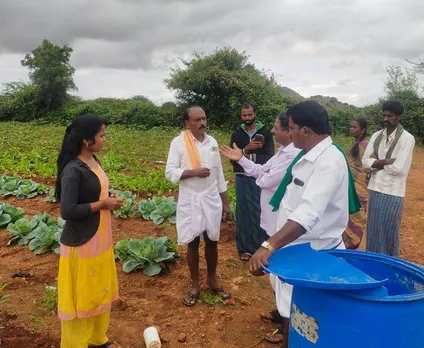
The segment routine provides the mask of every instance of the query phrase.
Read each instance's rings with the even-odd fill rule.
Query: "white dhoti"
[[[270,281],[275,294],[277,309],[281,316],[285,318],[290,318],[291,303],[293,288],[293,286],[282,281],[276,276],[270,273]],[[343,241],[336,249],[346,249]]]
[[[206,232],[211,241],[218,241],[220,236],[220,230],[222,215],[222,201],[216,183],[207,189],[201,192],[196,192],[191,190],[186,187],[180,189],[177,206],[176,217],[176,226],[179,245],[184,245],[189,243],[199,236],[203,237],[203,232]]]

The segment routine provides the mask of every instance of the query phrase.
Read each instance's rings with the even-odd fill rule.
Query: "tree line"
[[[70,63],[73,50],[68,45],[58,46],[45,39],[35,50],[25,56],[21,64],[29,69],[29,83],[15,82],[4,84],[0,94],[0,121],[16,121],[25,122],[32,121],[63,124],[82,114],[97,114],[111,124],[133,125],[147,128],[163,126],[182,126],[182,110],[188,106],[197,104],[206,110],[210,127],[223,127],[233,129],[239,125],[239,107],[246,102],[256,103],[258,113],[258,117],[266,123],[272,125],[277,114],[301,101],[306,99],[290,89],[279,85],[273,74],[257,69],[247,54],[230,47],[219,48],[210,54],[194,52],[191,60],[181,60],[181,64],[172,69],[169,77],[163,81],[169,89],[175,92],[176,102],[167,102],[158,106],[144,96],[135,96],[131,98],[101,98],[85,100],[69,93],[77,89],[73,77],[75,70]],[[424,62],[413,63],[413,69],[403,69],[398,66],[392,66],[387,69],[388,76],[385,82],[385,95],[374,104],[359,108],[339,101],[335,98],[320,96],[308,98],[318,101],[328,110],[334,133],[347,135],[349,131],[349,121],[358,116],[367,117],[373,130],[381,127],[381,104],[384,99],[395,99],[401,101],[405,106],[404,126],[420,139],[424,141],[424,100],[416,74],[424,72]]]

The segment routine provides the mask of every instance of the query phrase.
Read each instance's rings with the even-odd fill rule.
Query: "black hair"
[[[290,115],[289,117],[288,111],[286,112],[281,112],[278,116],[279,122],[280,120],[280,125],[281,129],[287,129],[289,126],[289,121]]]
[[[361,141],[364,140],[367,134],[368,126],[368,122],[366,118],[364,117],[358,117],[351,121],[354,121],[358,123],[361,128],[365,130],[362,134],[361,137]],[[355,142],[351,150],[351,155],[354,157],[358,157],[359,155],[359,142]]]
[[[60,176],[67,163],[76,158],[81,152],[84,140],[89,140],[95,143],[95,137],[105,122],[95,115],[83,115],[76,118],[66,129],[61,148],[57,161],[57,174],[55,191],[56,199],[60,202],[61,190],[61,181]]]
[[[331,121],[329,121],[328,124],[328,134],[329,136],[333,136],[334,134],[334,129],[333,125]]]
[[[243,109],[247,109],[252,108],[254,112],[255,114],[256,112],[256,105],[251,103],[245,103],[241,106],[240,111],[240,113]]]
[[[299,128],[304,127],[309,127],[312,131],[318,135],[328,135],[330,132],[329,125],[329,121],[328,114],[325,108],[321,106],[318,102],[314,101],[306,101],[296,104],[291,110],[291,119]]]
[[[403,114],[404,112],[404,107],[402,103],[398,101],[387,101],[383,103],[382,107],[382,111],[388,111],[392,113],[397,116],[399,116]]]
[[[183,121],[188,121],[189,119],[189,113],[192,109],[197,108],[201,108],[200,106],[196,105],[192,106],[191,106],[187,108],[186,108],[183,114]]]

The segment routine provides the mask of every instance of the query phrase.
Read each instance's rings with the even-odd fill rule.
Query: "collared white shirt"
[[[185,188],[195,192],[202,192],[216,184],[219,192],[220,193],[227,191],[227,184],[224,177],[221,159],[217,141],[211,136],[205,134],[204,142],[201,142],[193,137],[194,141],[199,153],[201,163],[201,167],[210,168],[210,176],[206,178],[193,177],[182,180],[180,180],[183,173],[186,170],[192,169],[188,164],[187,156],[183,136],[182,134],[174,138],[171,143],[167,159],[165,175],[167,179],[174,183],[179,183],[180,187],[180,190]]]
[[[327,137],[306,154],[292,168],[293,180],[288,186],[279,208],[277,223],[277,231],[281,229],[289,219],[301,225],[306,231],[303,235],[288,245],[292,245],[310,242],[312,248],[318,250],[335,247],[342,242],[342,235],[346,228],[349,218],[348,195],[348,169],[345,157],[332,143],[331,137]]]
[[[411,134],[404,130],[397,143],[391,157],[396,160],[392,165],[388,165],[372,175],[368,187],[369,190],[400,197],[404,197],[406,190],[406,182],[412,161],[413,151],[415,144],[415,139]],[[378,159],[386,159],[386,154],[395,138],[396,130],[387,137],[387,129],[374,133],[371,138],[361,161],[366,169],[371,169],[373,164],[377,160],[371,157],[374,152],[374,144],[378,135],[383,131],[383,134],[378,151]]]
[[[246,175],[256,178],[256,183],[261,189],[261,221],[260,226],[266,231],[269,236],[273,236],[276,232],[277,212],[272,212],[272,206],[268,203],[271,199],[286,173],[287,168],[298,154],[300,150],[294,147],[293,142],[286,146],[280,146],[276,154],[263,165],[257,164],[243,156],[238,162],[243,168]]]

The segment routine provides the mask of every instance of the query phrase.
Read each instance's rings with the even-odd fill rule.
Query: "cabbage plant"
[[[123,271],[129,273],[141,269],[148,276],[157,276],[162,270],[161,264],[169,262],[174,259],[175,253],[168,251],[167,244],[167,237],[161,237],[156,239],[152,237],[147,237],[142,240],[130,239],[119,241],[115,246],[115,254],[123,263]]]

